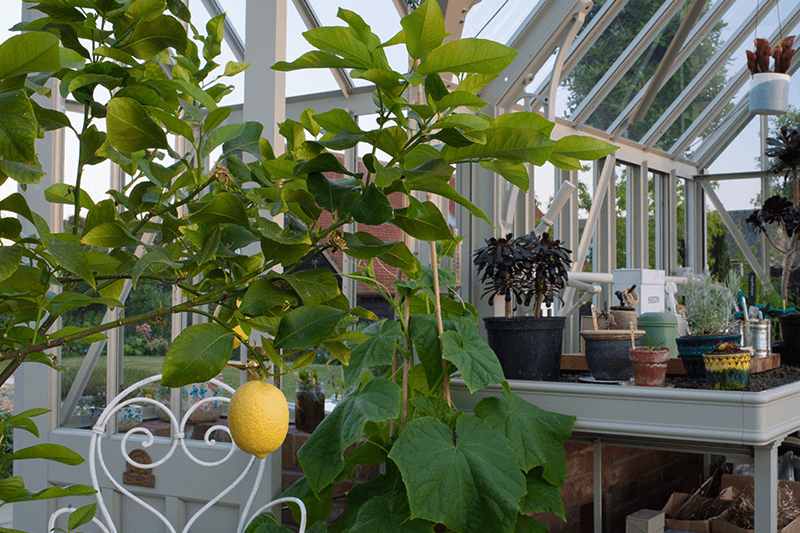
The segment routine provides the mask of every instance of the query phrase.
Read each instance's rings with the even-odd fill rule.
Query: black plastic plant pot
[[[678,349],[678,356],[682,360],[687,379],[705,383],[707,379],[705,363],[703,359],[703,355],[714,350],[717,344],[728,342],[734,342],[741,345],[741,335],[737,333],[730,334],[689,336],[677,337],[676,342]]]
[[[559,381],[561,362],[563,333],[567,317],[514,317],[510,318],[498,317],[488,317],[484,319],[487,332],[488,343],[497,356],[507,379],[542,381]]]
[[[800,314],[791,314],[780,317],[781,328],[783,341],[779,349],[782,365],[796,366],[800,366]]]

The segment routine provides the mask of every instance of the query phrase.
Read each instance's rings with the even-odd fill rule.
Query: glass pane
[[[625,7],[582,60],[566,78],[564,84],[570,91],[565,111],[566,119],[586,97],[595,85],[650,19],[660,6],[661,2],[642,0],[631,0]],[[639,86],[649,78],[640,75],[636,77],[642,58],[633,68],[626,83],[617,85],[610,95],[590,118],[589,125],[605,129],[613,120],[624,106],[621,102],[626,102],[634,95],[633,88]],[[595,2],[586,22],[590,20],[608,0]]]
[[[533,9],[537,9],[542,2],[535,3],[528,0],[503,0],[503,2],[498,1],[492,2],[481,2],[473,6],[468,13],[464,23],[462,37],[478,37],[492,40],[507,44],[514,35],[520,26],[527,18]]]
[[[286,97],[329,91],[339,90],[339,86],[329,69],[311,69],[286,72]],[[307,30],[293,2],[289,2],[289,6],[287,10],[287,49],[286,53],[287,61],[293,61],[305,53],[314,49],[301,34]]]

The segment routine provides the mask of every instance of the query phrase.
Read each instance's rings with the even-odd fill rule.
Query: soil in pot
[[[563,333],[566,317],[488,317],[484,319],[488,343],[497,356],[507,379],[543,381],[559,381],[561,362]]]
[[[629,348],[629,357],[631,361],[635,385],[640,386],[663,387],[665,382],[667,367],[668,362],[670,358],[670,351],[668,348],[658,349],[650,349],[645,347],[637,348]]]

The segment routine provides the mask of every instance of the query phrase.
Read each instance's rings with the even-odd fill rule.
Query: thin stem
[[[433,277],[434,301],[435,311],[437,323],[437,330],[439,338],[440,352],[444,354],[444,348],[441,336],[443,332],[443,323],[440,293],[438,269],[438,260],[435,241],[429,241],[430,248],[431,262]],[[442,357],[442,368],[444,376],[442,386],[442,391],[443,397],[448,405],[452,406],[450,394],[450,380],[447,374],[447,368],[448,362]],[[430,192],[427,199],[430,201]]]
[[[401,427],[405,428],[407,421],[408,412],[409,374],[411,351],[411,347],[409,335],[407,334],[405,338],[406,350],[407,353],[403,359],[403,377],[401,413]],[[405,302],[404,320],[407,325],[410,319],[410,301],[406,297]]]

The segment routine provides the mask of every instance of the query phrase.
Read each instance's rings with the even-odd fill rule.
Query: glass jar
[[[297,381],[295,396],[295,425],[298,430],[309,433],[313,432],[323,419],[325,415],[325,402],[324,383],[318,382],[314,384],[308,384]]]

